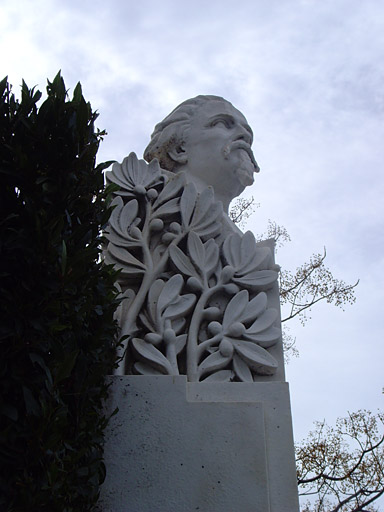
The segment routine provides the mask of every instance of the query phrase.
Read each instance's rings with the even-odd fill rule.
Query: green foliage
[[[73,99],[69,100],[62,77],[59,72],[52,83],[48,81],[46,100],[38,107],[41,93],[22,84],[21,101],[16,99],[6,79],[0,82],[0,253],[1,261],[0,299],[1,303],[0,362],[1,397],[0,402],[0,509],[10,511],[89,511],[98,498],[98,486],[103,480],[105,471],[102,459],[103,430],[108,422],[99,409],[108,392],[104,379],[114,365],[117,328],[113,316],[117,305],[116,274],[110,266],[103,265],[100,258],[102,240],[100,233],[110,214],[108,190],[104,192],[103,171],[110,163],[95,165],[96,154],[103,132],[95,131],[94,122],[97,116],[83,97],[80,83],[74,88]]]

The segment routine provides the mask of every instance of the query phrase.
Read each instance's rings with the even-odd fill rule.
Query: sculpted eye
[[[211,126],[215,126],[221,124],[227,128],[231,128],[233,126],[233,122],[231,119],[227,118],[216,118],[211,124]]]

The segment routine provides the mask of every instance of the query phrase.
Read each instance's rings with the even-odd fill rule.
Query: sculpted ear
[[[167,153],[171,160],[172,160],[178,164],[182,165],[187,163],[188,160],[186,151],[182,145],[178,145],[168,150],[168,153]]]

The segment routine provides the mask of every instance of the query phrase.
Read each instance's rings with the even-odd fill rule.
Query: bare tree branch
[[[380,413],[375,415],[368,411],[360,411],[351,414],[346,418],[338,418],[335,428],[327,426],[324,421],[317,424],[317,429],[309,434],[308,440],[296,447],[298,484],[301,489],[301,495],[312,499],[305,504],[302,512],[378,512],[372,505],[384,492],[384,414]],[[298,317],[303,325],[308,320],[307,313],[322,300],[341,308],[355,302],[355,289],[359,281],[351,285],[335,278],[325,264],[327,254],[325,247],[323,253],[313,254],[307,263],[302,264],[294,271],[283,270],[280,274],[280,300],[282,308],[286,313],[282,320],[283,324]],[[274,238],[278,248],[290,239],[287,231],[276,223],[269,221],[267,231],[256,239],[261,240]],[[234,222],[239,222],[250,215],[249,207],[253,202],[253,197],[250,201],[240,200],[231,213],[231,217]],[[288,334],[284,324],[283,339],[286,360],[295,349],[295,339]]]
[[[326,252],[325,247],[323,254],[313,254],[309,262],[298,267],[295,273],[288,271],[282,271],[280,274],[280,297],[283,310],[285,306],[289,306],[288,313],[283,317],[282,322],[285,322],[294,318],[299,317],[303,325],[307,321],[306,311],[310,309],[316,304],[322,300],[342,308],[348,303],[352,304],[356,301],[354,290],[360,281],[352,285],[346,284],[344,281],[336,279],[325,265]]]
[[[255,210],[257,208],[260,206],[259,203],[255,203],[254,197],[249,198],[251,199],[238,198],[231,204],[231,208],[229,212],[229,216],[232,221],[237,224],[241,227],[244,227],[245,222]]]
[[[349,414],[348,418],[338,418],[335,427],[329,427],[323,422],[317,423],[317,429],[310,433],[307,441],[296,447],[297,460],[298,482],[302,496],[316,496],[315,502],[306,502],[304,512],[372,512],[376,509],[371,506],[380,496],[384,495],[384,413],[373,414],[367,410]]]

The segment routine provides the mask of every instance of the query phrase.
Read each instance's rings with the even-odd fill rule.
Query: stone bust
[[[106,176],[107,182],[118,185],[106,237],[109,242],[105,252],[105,260],[120,270],[118,279],[123,299],[118,314],[122,342],[118,353],[120,360],[117,374],[152,375],[186,375],[189,382],[212,381],[253,382],[257,379],[278,375],[279,365],[275,349],[281,338],[278,309],[271,303],[272,291],[276,289],[278,276],[270,247],[256,242],[251,232],[243,234],[228,218],[229,203],[253,182],[253,174],[259,170],[251,149],[253,135],[245,117],[227,101],[218,96],[198,96],[182,103],[156,126],[142,161],[132,153],[120,164],[116,162]]]
[[[228,213],[229,203],[243,191],[245,187],[252,184],[254,180],[253,176],[254,172],[259,172],[259,168],[255,160],[251,147],[253,139],[253,133],[244,116],[231,103],[220,97],[208,95],[201,95],[185,101],[173,110],[163,121],[156,125],[149,144],[144,152],[144,157],[149,163],[153,158],[157,158],[162,169],[173,172],[185,171],[188,180],[193,181],[199,193],[208,186],[212,186],[217,200],[222,202],[224,211]]]

